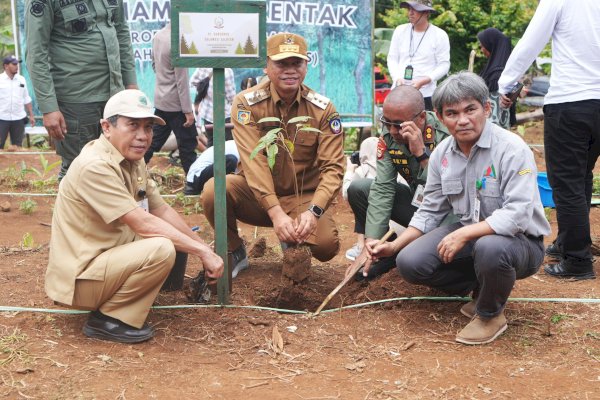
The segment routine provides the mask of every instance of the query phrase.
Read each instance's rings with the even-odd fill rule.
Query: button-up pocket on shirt
[[[463,195],[464,188],[460,179],[443,179],[441,183],[442,183],[442,194],[446,196],[449,200],[453,208],[455,214],[460,215],[467,213],[467,199],[465,195]]]
[[[299,161],[309,161],[315,159],[316,155],[316,143],[318,138],[318,134],[314,132],[298,132],[294,145],[294,160]]]
[[[60,10],[64,23],[64,28],[66,36],[76,36],[91,30],[95,24],[91,13],[88,6],[85,2],[79,2],[71,5]]]
[[[493,180],[486,178],[485,188],[480,189],[480,196],[482,217],[486,218],[495,210],[502,207],[503,200],[501,196],[500,188],[500,184],[497,180]]]

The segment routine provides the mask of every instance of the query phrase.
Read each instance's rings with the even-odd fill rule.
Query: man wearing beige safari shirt
[[[314,257],[321,261],[328,261],[339,252],[339,240],[336,226],[328,208],[339,192],[344,172],[343,135],[339,116],[330,100],[302,84],[307,72],[307,47],[304,38],[296,34],[282,33],[269,37],[267,44],[267,63],[266,70],[269,80],[238,94],[234,100],[231,113],[234,126],[233,135],[240,155],[241,175],[228,175],[226,179],[227,203],[228,245],[233,254],[233,276],[248,266],[245,248],[237,230],[237,220],[257,226],[273,226],[278,239],[285,245],[308,244]],[[269,169],[267,155],[261,151],[251,161],[250,156],[261,138],[271,130],[280,126],[278,122],[257,122],[266,117],[277,117],[285,123],[297,116],[311,116],[307,124],[321,132],[297,130],[298,124],[290,123],[287,127],[287,138],[295,143],[291,155],[280,145],[273,168]],[[210,180],[204,188],[203,203],[205,215],[214,228],[214,180]]]
[[[101,122],[103,135],[85,146],[61,182],[53,214],[49,258],[45,286],[48,296],[57,302],[79,309],[92,311],[82,331],[88,337],[125,343],[141,342],[153,337],[153,329],[144,322],[158,292],[174,264],[176,250],[195,255],[201,259],[207,278],[216,280],[223,272],[223,262],[185,223],[178,213],[162,200],[155,183],[149,177],[143,157],[152,139],[152,125],[165,123],[161,118],[153,115],[152,105],[144,93],[138,90],[125,90],[108,99]]]

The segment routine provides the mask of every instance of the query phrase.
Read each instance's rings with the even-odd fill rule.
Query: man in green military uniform
[[[384,127],[384,133],[379,142],[377,150],[377,174],[375,180],[367,178],[355,180],[348,188],[348,201],[355,215],[355,232],[365,234],[366,242],[378,240],[387,232],[390,219],[404,226],[408,224],[421,201],[425,182],[427,177],[427,166],[430,153],[438,143],[449,135],[447,129],[437,118],[433,112],[425,111],[424,99],[419,90],[411,86],[398,86],[387,96],[383,106],[383,114],[381,121]],[[366,277],[360,270],[355,277],[358,280],[371,279],[388,271],[395,265],[393,257],[386,257],[372,265]],[[407,184],[396,182],[399,173]]]
[[[129,32],[122,0],[27,0],[25,15],[26,43],[26,60],[39,108],[43,115],[43,123],[50,136],[55,139],[57,152],[63,158],[59,179],[63,177],[72,161],[86,143],[99,137],[101,131],[99,122],[106,102],[111,96],[125,88],[137,89],[134,62]]]

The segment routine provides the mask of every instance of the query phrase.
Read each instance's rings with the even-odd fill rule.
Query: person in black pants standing
[[[147,164],[155,151],[159,151],[166,141],[172,130],[175,135],[182,166],[186,176],[190,167],[196,159],[197,155],[195,151],[197,143],[196,137],[197,133],[194,122],[194,117],[189,88],[189,81],[187,69],[173,67],[170,54],[171,44],[171,28],[169,22],[164,28],[157,32],[153,39],[152,46],[152,54],[153,66],[156,73],[154,100],[156,109],[154,113],[167,123],[163,126],[155,125],[153,129],[153,137],[151,145],[144,157]]]
[[[552,37],[552,67],[549,90],[544,101],[544,140],[545,158],[549,182],[553,190],[553,199],[556,205],[558,232],[556,240],[546,248],[546,255],[558,260],[545,265],[544,269],[547,274],[560,278],[585,279],[595,279],[591,249],[591,240],[589,216],[593,182],[593,170],[600,153],[600,62],[597,56],[600,40],[595,21],[600,17],[600,3],[596,0],[580,0],[576,6],[565,0],[541,0],[534,16],[524,34],[512,53],[499,80],[499,93],[507,94],[522,74]],[[504,108],[512,104],[507,96],[503,96]]]

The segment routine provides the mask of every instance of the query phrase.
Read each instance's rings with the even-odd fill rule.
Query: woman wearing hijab
[[[490,99],[492,107],[491,118],[492,122],[506,129],[516,123],[515,110],[514,102],[510,109],[500,108],[498,89],[498,80],[503,70],[510,55],[512,49],[510,38],[505,35],[499,30],[495,28],[487,28],[477,34],[481,50],[488,59],[488,61],[480,75],[484,80],[490,92]]]

